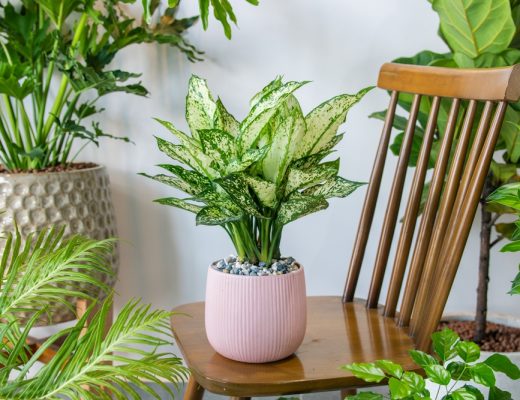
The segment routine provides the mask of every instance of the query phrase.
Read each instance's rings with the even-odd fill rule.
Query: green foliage
[[[72,162],[78,156],[72,151],[74,142],[83,142],[80,152],[88,142],[99,146],[99,139],[106,137],[119,139],[129,142],[127,138],[115,136],[105,131],[92,117],[102,112],[96,105],[100,98],[115,92],[121,92],[147,97],[148,92],[138,79],[140,75],[125,71],[109,69],[109,65],[120,51],[134,44],[149,43],[165,44],[177,48],[191,61],[199,60],[202,53],[184,39],[183,33],[197,21],[199,17],[177,18],[179,0],[169,2],[169,6],[160,12],[160,0],[142,0],[143,18],[138,22],[126,12],[128,6],[137,0],[108,0],[98,1],[72,0],[39,0],[16,2],[3,2],[0,6],[0,29],[2,40],[0,55],[0,163],[10,171],[40,169]],[[216,15],[222,16],[222,9],[237,23],[228,0],[211,0]],[[210,0],[201,2],[201,13],[207,15]],[[226,35],[231,36],[226,19],[218,18],[226,28]]]
[[[458,381],[471,382],[486,386],[490,388],[489,400],[511,399],[511,394],[496,387],[495,371],[506,375],[513,380],[520,379],[520,369],[502,354],[494,354],[483,362],[476,362],[480,355],[480,348],[473,342],[462,341],[454,332],[448,329],[432,334],[433,348],[437,358],[417,350],[410,350],[410,356],[416,364],[424,369],[425,377],[413,372],[404,371],[402,367],[387,360],[381,360],[370,363],[355,363],[346,365],[341,368],[352,372],[354,376],[366,382],[377,382],[388,381],[390,399],[403,399],[426,400],[437,399],[442,391],[442,399],[463,400],[485,400],[480,390],[470,384],[454,389]],[[372,392],[361,392],[352,396],[347,396],[346,400],[381,400],[388,397]],[[426,380],[436,384],[439,388],[431,392],[426,388]]]
[[[162,381],[180,382],[188,374],[180,359],[170,354],[159,352],[160,347],[172,341],[169,326],[170,312],[151,310],[149,306],[141,305],[135,300],[125,305],[104,337],[107,316],[112,304],[112,294],[100,304],[99,311],[95,311],[96,300],[76,288],[83,282],[109,290],[97,277],[110,272],[107,257],[112,248],[110,240],[96,241],[77,236],[67,240],[63,240],[63,231],[51,229],[36,235],[30,235],[23,245],[19,234],[8,234],[0,266],[0,350],[0,399],[113,399],[140,398],[133,387],[139,388],[158,398],[156,391],[144,384],[143,380],[151,380],[158,384],[173,397],[173,393]],[[92,304],[78,321],[76,325],[58,332],[48,339],[36,353],[32,354],[26,344],[27,336],[41,315],[49,311],[49,303],[61,303],[74,310],[71,300],[72,296],[90,300]],[[60,339],[64,339],[56,355],[30,378],[27,373],[44,351]],[[21,310],[33,316],[25,326],[20,326],[17,316]],[[90,321],[85,334],[81,334],[88,319]]]
[[[198,0],[200,9],[202,23],[205,30],[208,26],[209,13],[210,3],[213,8],[214,16],[221,24],[228,39],[231,39],[231,30],[230,21],[236,25],[237,24],[237,20],[231,5],[228,0]],[[245,0],[249,3],[255,5],[259,5],[259,0]],[[178,0],[169,0],[169,3],[178,3]]]
[[[278,77],[253,97],[248,115],[240,123],[228,112],[220,100],[215,101],[203,79],[191,76],[186,102],[186,119],[192,135],[185,134],[168,122],[157,120],[176,137],[176,144],[157,137],[158,148],[180,165],[160,165],[172,175],[159,174],[154,176],[144,175],[189,194],[187,198],[168,197],[155,201],[196,213],[197,224],[222,226],[230,236],[240,259],[270,263],[272,259],[280,256],[279,248],[283,226],[306,215],[327,208],[329,198],[347,196],[363,184],[339,177],[339,160],[324,161],[344,135],[337,133],[339,126],[344,123],[349,109],[363,97],[370,87],[354,95],[341,95],[324,102],[305,116],[293,92],[308,82],[284,82]]]
[[[486,200],[492,205],[498,204],[498,205],[506,207],[514,212],[518,217],[520,214],[520,183],[516,182],[516,183],[507,184],[502,186],[493,192]],[[506,252],[515,252],[520,251],[520,218],[515,223],[515,229],[509,237],[512,241],[501,248],[501,251]],[[520,271],[513,280],[510,294],[520,294]]]

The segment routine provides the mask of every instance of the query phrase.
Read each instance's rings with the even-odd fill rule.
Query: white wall
[[[190,74],[194,73],[206,78],[215,95],[220,96],[229,109],[241,120],[245,115],[250,97],[278,73],[291,80],[313,80],[297,94],[305,111],[331,96],[344,92],[354,92],[363,87],[375,84],[380,65],[399,56],[411,55],[423,49],[442,51],[446,49],[436,34],[438,21],[427,0],[331,0],[323,1],[301,0],[261,0],[260,7],[254,7],[241,0],[233,0],[241,28],[233,30],[233,41],[226,40],[218,24],[211,20],[209,31],[204,32],[199,24],[186,37],[205,52],[205,62],[191,64],[175,50],[153,46],[134,47],[121,54],[114,66],[143,72],[143,82],[151,91],[150,99],[113,94],[104,104],[107,109],[103,117],[104,124],[112,133],[130,136],[135,145],[106,140],[100,149],[91,146],[81,157],[107,165],[111,177],[120,235],[123,240],[118,305],[133,297],[140,297],[158,307],[171,308],[179,304],[203,299],[206,269],[209,262],[233,252],[228,238],[220,228],[196,227],[192,214],[152,203],[153,199],[169,195],[171,191],[162,185],[136,175],[139,171],[158,172],[154,165],[168,160],[156,149],[152,134],[169,135],[150,118],[155,116],[167,119],[184,129],[184,99]],[[333,200],[329,209],[295,222],[286,228],[282,245],[284,253],[295,257],[306,266],[308,290],[310,295],[341,294],[365,190],[361,189],[346,199]],[[352,110],[344,129],[349,133],[339,147],[342,176],[357,180],[368,179],[382,123],[366,118],[370,113],[385,108],[389,97],[382,91],[374,91]],[[474,307],[478,256],[478,231],[474,227],[448,306],[449,310],[473,311]],[[518,299],[505,294],[518,265],[518,255],[506,255],[493,252],[490,311],[518,314]],[[197,13],[195,0],[184,0],[181,13],[188,15]],[[369,271],[365,269],[360,284],[360,295],[367,292]],[[373,237],[368,249],[368,261],[373,260],[377,237]],[[385,176],[384,187],[389,188],[391,176]],[[380,208],[375,219],[384,215]]]

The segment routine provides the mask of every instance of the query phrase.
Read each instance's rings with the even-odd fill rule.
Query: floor
[[[327,392],[325,393],[317,393],[301,395],[283,396],[287,399],[310,400],[340,400],[340,396],[339,392]],[[229,399],[229,397],[217,395],[210,393],[206,393],[203,400],[218,400]],[[170,399],[171,397],[165,391],[158,388],[157,391],[160,395],[162,399]],[[184,391],[182,388],[180,391],[174,390],[176,400],[177,399],[181,399]],[[371,388],[370,390],[384,394],[389,393],[383,388]],[[276,400],[280,397],[263,397],[257,399],[268,400]],[[152,397],[144,393],[142,395],[142,400],[154,399]]]

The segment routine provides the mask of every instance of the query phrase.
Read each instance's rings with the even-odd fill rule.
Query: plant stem
[[[481,206],[481,220],[480,243],[479,271],[477,293],[477,298],[474,339],[475,343],[481,343],[485,336],[485,332],[487,321],[487,304],[489,275],[490,253],[490,241],[492,225],[492,216],[485,206],[485,199],[492,193],[494,189],[490,175],[487,175],[482,195]]]

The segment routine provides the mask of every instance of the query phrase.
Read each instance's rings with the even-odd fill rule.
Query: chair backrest
[[[478,204],[508,103],[520,98],[520,64],[512,67],[487,69],[459,69],[418,66],[388,63],[383,65],[379,73],[378,87],[392,92],[353,250],[343,298],[346,303],[353,300],[373,220],[398,100],[402,96],[412,97],[410,108],[380,236],[366,307],[377,308],[395,231],[418,117],[427,120],[406,206],[400,229],[384,310],[384,316],[394,317],[399,325],[408,327],[418,348],[426,350],[430,347],[430,335],[438,325],[460,262]],[[435,135],[440,138],[440,146],[419,225],[420,206]],[[440,125],[440,115],[446,102],[451,102],[448,114]],[[403,283],[407,268],[408,274],[403,290]],[[428,111],[424,109],[425,104],[430,104]],[[446,127],[440,132],[441,124]]]

